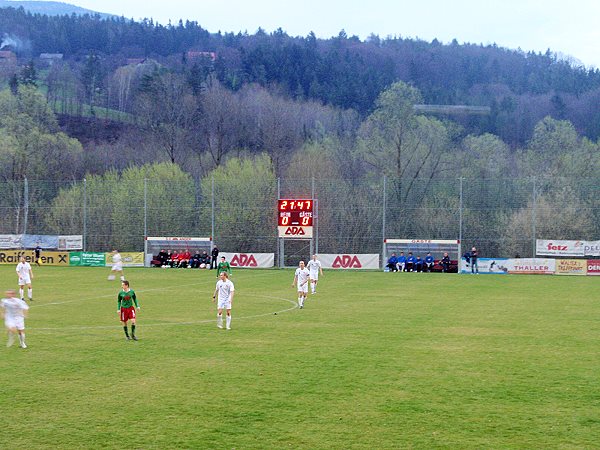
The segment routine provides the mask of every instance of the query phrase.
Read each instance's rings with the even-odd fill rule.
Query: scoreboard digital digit
[[[314,203],[312,199],[278,199],[278,233],[279,237],[288,238],[312,238],[313,220],[313,209]]]

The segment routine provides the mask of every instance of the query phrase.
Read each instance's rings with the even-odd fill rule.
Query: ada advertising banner
[[[506,263],[509,260],[505,258],[478,258],[478,273],[483,274],[506,274],[508,270]],[[461,273],[472,273],[472,269],[470,264],[466,262],[465,258],[461,258]]]
[[[556,262],[556,274],[561,275],[587,275],[587,260],[563,259],[557,259]]]
[[[590,275],[600,275],[600,260],[596,259],[597,260],[588,260],[587,263],[587,274]]]
[[[520,259],[510,259],[506,260],[505,264],[509,274],[554,274],[555,272],[556,264],[554,259],[538,258],[524,258]]]
[[[318,258],[321,262],[323,268],[344,269],[380,269],[380,254],[319,254]]]
[[[219,261],[222,256],[230,263],[231,267],[246,268],[272,268],[274,265],[274,253],[232,253],[220,252],[218,257]]]
[[[536,251],[537,255],[550,256],[577,256],[584,257],[584,241],[562,240],[546,240],[536,239]]]

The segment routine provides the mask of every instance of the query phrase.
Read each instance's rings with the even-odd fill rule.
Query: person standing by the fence
[[[475,274],[479,274],[478,267],[478,253],[477,248],[473,246],[470,253],[471,273]]]
[[[214,246],[211,253],[212,259],[211,257],[210,268],[212,270],[214,265],[214,269],[217,269],[218,265],[218,260],[217,260],[219,253],[219,249],[216,247],[218,246]]]

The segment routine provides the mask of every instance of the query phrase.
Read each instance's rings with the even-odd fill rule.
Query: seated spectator
[[[166,266],[167,264],[168,256],[167,252],[163,249],[161,249],[157,257],[157,258],[160,262],[160,266]]]
[[[386,266],[390,270],[388,271],[393,272],[397,271],[397,266],[396,268],[397,261],[397,257],[395,253],[392,253],[390,257]]]
[[[424,270],[424,262],[419,255],[418,257],[417,255],[414,266],[414,271],[419,272],[423,272]]]
[[[406,262],[405,271],[408,272],[413,272],[415,269],[416,258],[414,256],[412,252],[409,252],[408,255]]]
[[[405,269],[406,261],[406,257],[404,254],[404,252],[400,252],[400,254],[397,258],[397,262],[396,266],[398,271],[403,272]]]
[[[191,255],[189,251],[190,250],[185,249],[182,253],[179,254],[177,267],[180,268],[187,268],[189,263],[190,258],[191,260]]]
[[[448,273],[450,268],[450,265],[451,261],[447,252],[445,252],[441,261],[440,262],[442,266],[442,272],[444,273]]]
[[[173,268],[173,267],[177,267],[179,258],[179,255],[177,251],[175,250],[171,252],[171,253],[168,265]]]
[[[206,251],[203,251],[203,252],[200,258],[200,263],[199,267],[202,269],[209,268],[209,266],[210,262],[209,257]]]
[[[198,268],[200,264],[200,260],[201,256],[199,251],[198,248],[190,260],[190,267],[194,268]]]
[[[424,262],[425,262],[424,270],[427,272],[431,272],[434,265],[434,258],[429,251],[426,255]]]

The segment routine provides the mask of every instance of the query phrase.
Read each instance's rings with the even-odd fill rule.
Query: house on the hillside
[[[0,64],[5,65],[9,65],[16,64],[17,60],[16,55],[15,53],[9,50],[0,50]]]
[[[61,53],[41,53],[39,56],[40,62],[49,66],[53,65],[55,63],[59,62],[63,60],[63,54]]]
[[[202,61],[209,59],[211,62],[215,62],[217,56],[216,52],[200,51],[195,51],[191,50],[186,53],[186,58],[189,63],[192,63]]]

